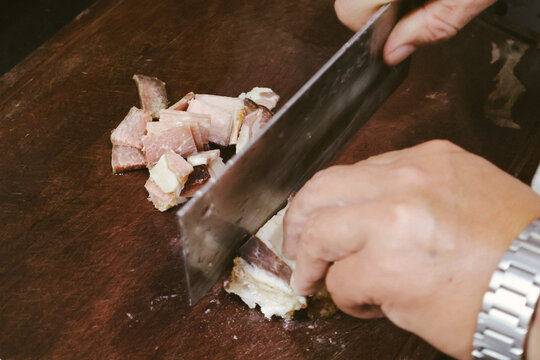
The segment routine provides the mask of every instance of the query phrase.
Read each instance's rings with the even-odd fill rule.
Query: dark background
[[[18,0],[14,1],[2,0],[0,14],[0,75],[5,73],[70,21],[82,11],[91,5],[95,0]]]
[[[9,70],[30,53],[80,13],[92,4],[95,0],[21,0],[15,1],[1,0],[0,23],[0,76]],[[540,1],[518,0],[504,0],[496,3],[487,13],[503,17],[510,22],[540,32]]]

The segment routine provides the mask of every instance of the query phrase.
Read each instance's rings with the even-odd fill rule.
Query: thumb
[[[479,13],[493,3],[496,0],[431,0],[421,7],[416,9],[400,20],[391,33],[385,45],[384,52],[384,59],[388,65],[395,65],[401,62],[416,50],[419,46],[451,38],[463,27]]]

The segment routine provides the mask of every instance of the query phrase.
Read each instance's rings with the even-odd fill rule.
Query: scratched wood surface
[[[131,76],[134,72],[157,76],[166,82],[171,101],[190,91],[234,96],[257,85],[273,87],[286,101],[352,34],[336,21],[329,1],[264,2],[230,1],[110,1],[100,0],[0,79],[0,161],[0,359],[165,359],[435,359],[439,354],[420,339],[383,320],[357,320],[341,313],[328,320],[287,322],[265,319],[257,310],[249,310],[238,298],[224,293],[219,284],[193,308],[188,307],[175,212],[158,213],[148,201],[143,186],[148,173],[141,171],[118,176],[111,175],[109,133],[138,100]],[[514,112],[522,130],[501,129],[482,116],[482,103],[495,85],[492,80],[502,63],[491,64],[491,41],[503,41],[506,35],[476,23],[448,43],[422,51],[414,57],[409,78],[338,156],[335,162],[348,163],[388,150],[405,147],[433,138],[447,138],[486,157],[526,180],[538,161],[538,109],[534,104],[538,89],[521,96]]]

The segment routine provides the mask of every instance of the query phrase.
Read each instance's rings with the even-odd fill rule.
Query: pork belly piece
[[[185,184],[181,194],[182,197],[189,198],[195,195],[195,194],[211,177],[209,172],[207,166],[201,165],[194,167],[194,171],[190,174],[186,183]]]
[[[226,291],[238,295],[252,309],[258,304],[265,317],[270,318],[274,315],[289,319],[293,317],[295,311],[308,307],[308,315],[312,318],[318,318],[331,316],[337,312],[337,308],[333,303],[326,289],[322,289],[310,298],[295,295],[290,285],[290,279],[296,263],[285,258],[282,253],[283,231],[283,218],[287,208],[284,208],[263,225],[239,250],[239,256],[235,258],[230,280],[224,286]]]
[[[196,153],[187,157],[187,160],[192,166],[207,165],[211,162],[219,158],[220,156],[220,150],[216,149],[217,150],[210,150]]]
[[[208,144],[208,139],[210,131],[211,122],[211,118],[209,115],[193,113],[184,111],[166,109],[160,111],[160,121],[170,123],[174,122],[188,125],[191,129],[194,140],[198,150],[204,150],[204,145]]]
[[[261,132],[265,125],[266,125],[273,115],[269,110],[264,107],[258,107],[258,109],[246,115],[241,126],[236,144],[236,153],[240,152],[248,143],[251,139]]]
[[[220,108],[197,99],[197,97],[191,101],[187,111],[191,113],[204,114],[209,115],[211,119],[209,132],[208,141],[224,147],[229,145],[232,126],[232,114]]]
[[[195,98],[195,94],[192,92],[187,93],[184,97],[174,104],[167,109],[172,110],[184,111],[188,108],[189,104],[190,101]]]
[[[113,145],[112,152],[111,162],[113,173],[116,173],[133,170],[144,168],[146,167],[146,161],[144,156],[140,150],[134,147],[129,146]]]
[[[193,171],[193,167],[179,155],[169,150],[163,154],[155,165],[149,170],[150,176],[145,186],[149,194],[149,200],[153,202],[154,206],[160,211],[164,211],[173,206],[185,201],[185,198],[180,196],[188,177]]]
[[[110,139],[113,145],[128,146],[134,147],[142,150],[142,143],[141,139],[146,131],[146,124],[152,120],[151,116],[146,112],[135,107],[132,107],[128,113],[118,126],[112,131]]]
[[[164,82],[155,77],[145,76],[147,75],[134,74],[133,79],[136,84],[138,91],[142,109],[150,114],[154,118],[159,118],[159,110],[167,108],[167,96]]]
[[[145,155],[148,167],[151,168],[167,150],[171,150],[185,157],[198,151],[192,135],[190,127],[187,125],[174,122],[170,123],[159,121],[157,122],[151,122],[147,124],[147,133],[143,138],[143,151]]]
[[[307,307],[307,301],[306,297],[296,295],[288,283],[294,267],[294,262],[286,261],[274,247],[282,242],[283,232],[283,214],[287,210],[283,209],[268,221],[262,228],[241,247],[239,256],[234,259],[234,265],[231,275],[231,279],[225,285],[225,291],[238,295],[252,309],[258,304],[265,317],[270,318],[274,315],[287,319],[291,319],[295,311]]]
[[[231,97],[215,95],[203,94],[196,94],[195,97],[196,100],[201,101],[207,104],[212,106],[217,107],[231,114],[233,114],[235,111],[243,109],[244,105],[244,100],[236,97]]]
[[[265,107],[270,110],[274,109],[278,102],[280,98],[272,89],[268,88],[258,87],[254,87],[252,90],[245,94],[244,93],[239,96],[239,98],[246,98],[251,100],[257,104]]]
[[[211,177],[215,178],[221,175],[225,169],[226,165],[221,157],[219,157],[216,159],[211,161],[208,165],[208,169]]]

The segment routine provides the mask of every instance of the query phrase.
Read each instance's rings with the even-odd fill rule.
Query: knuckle
[[[430,151],[435,152],[445,152],[462,150],[461,148],[450,141],[442,139],[435,139],[437,140],[432,140],[425,143],[425,147]]]
[[[458,31],[458,27],[454,25],[450,22],[437,14],[430,11],[425,10],[427,22],[427,29],[429,33],[429,40],[433,41],[446,40],[456,35]]]
[[[413,164],[406,164],[404,165],[400,165],[395,171],[395,176],[402,182],[409,186],[425,186],[429,180],[429,176],[428,172],[421,167],[417,165]]]

